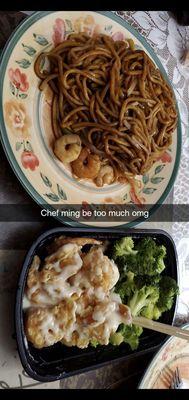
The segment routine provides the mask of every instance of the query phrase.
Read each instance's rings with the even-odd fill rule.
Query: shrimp
[[[113,168],[109,165],[105,165],[101,167],[99,172],[95,180],[95,182],[98,187],[102,187],[104,184],[108,184],[108,185],[112,183],[113,182],[115,177],[114,178],[114,173]]]
[[[103,301],[93,302],[95,301],[89,302],[87,307],[81,309],[77,307],[76,312],[76,328],[71,335],[71,338],[66,338],[63,335],[62,343],[68,346],[76,346],[80,348],[86,348],[92,340],[96,340],[99,344],[104,345],[108,345],[111,334],[116,332],[118,327],[121,323],[130,324],[132,323],[132,319],[130,309],[126,306],[122,304],[115,299],[112,297],[116,294],[112,294]],[[81,297],[80,298],[77,304],[80,303]]]
[[[100,160],[98,155],[94,154],[91,154],[89,150],[87,148],[83,148],[80,153],[79,157],[74,161],[71,164],[73,172],[77,177],[81,178],[85,178],[92,179],[96,178],[99,172],[101,164]]]
[[[28,312],[26,316],[25,323],[25,327],[26,333],[28,340],[32,343],[35,348],[40,348],[47,347],[61,340],[64,335],[66,336],[67,331],[72,330],[76,319],[75,312],[76,306],[74,302],[70,300],[65,299],[60,303],[52,307],[35,308],[31,308]]]
[[[38,283],[38,271],[41,263],[40,258],[36,255],[35,255],[32,263],[30,267],[27,279],[27,284],[28,288],[32,288],[32,287],[37,285]]]
[[[46,263],[50,263],[58,261],[58,260],[72,257],[76,253],[78,252],[80,248],[77,244],[76,242],[65,241],[61,240],[58,241],[58,239],[62,238],[62,235],[61,237],[57,239],[57,242],[53,242],[53,244],[48,248],[49,256],[46,257],[45,260]]]
[[[102,243],[102,242],[93,238],[84,237],[77,238],[79,237],[71,237],[61,236],[57,238],[56,237],[53,243],[48,247],[48,253],[50,254],[55,252],[61,247],[66,244],[67,244],[71,243],[80,247],[84,247],[83,246],[88,244],[95,245],[101,245]]]
[[[73,243],[69,243],[62,246],[54,253],[50,256],[46,257],[42,264],[39,257],[35,256],[29,271],[27,282],[27,286],[26,293],[28,298],[32,305],[34,304],[52,305],[56,304],[67,296],[80,295],[81,290],[77,288],[71,287],[68,281],[71,276],[75,274],[81,269],[83,262],[79,253],[79,246]]]
[[[55,140],[54,149],[54,153],[59,160],[65,163],[69,163],[77,159],[81,151],[81,141],[79,136],[75,134],[67,134]]]
[[[95,287],[95,288],[102,287],[104,292],[108,292],[109,290],[113,288],[119,279],[119,271],[117,265],[111,260],[103,254],[103,249],[99,246],[100,247],[94,246],[96,247],[91,248],[89,252],[85,256],[83,259],[83,270],[87,279],[91,283],[89,284]]]
[[[119,278],[119,271],[115,263],[106,256],[103,253],[101,246],[93,246],[90,250],[83,258],[83,265],[81,269],[74,275],[70,279],[70,281],[73,286],[82,288],[87,289],[91,287],[94,288],[95,293],[95,297],[100,299],[103,298],[106,293],[113,288],[113,287],[117,282]]]

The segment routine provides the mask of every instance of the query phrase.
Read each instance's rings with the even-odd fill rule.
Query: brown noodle
[[[91,37],[84,33],[70,35],[65,41],[50,51],[39,55],[35,63],[35,72],[41,80],[39,87],[43,91],[48,84],[53,92],[52,117],[54,134],[57,138],[69,131],[80,136],[83,147],[87,147],[91,153],[98,155],[102,163],[110,164],[114,171],[114,180],[126,181],[136,175],[144,174],[172,143],[172,135],[177,123],[177,112],[173,92],[161,74],[147,54],[141,50],[134,50],[132,41],[115,41],[109,36],[102,34]],[[48,59],[48,70],[41,70],[41,65]]]

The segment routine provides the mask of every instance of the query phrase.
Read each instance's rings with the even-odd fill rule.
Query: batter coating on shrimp
[[[85,237],[79,237],[81,238],[75,237],[69,237],[61,235],[57,238],[54,239],[53,243],[49,246],[48,247],[48,251],[50,255],[52,252],[56,252],[61,246],[70,243],[72,243],[82,248],[84,246],[88,244],[95,245],[101,245],[102,243],[102,242],[93,238]]]
[[[123,306],[120,302],[120,298],[116,299],[107,297],[103,302],[96,301],[94,297],[90,297],[83,294],[77,301],[67,300],[62,301],[60,304],[53,307],[37,308],[31,309],[27,312],[25,320],[25,330],[28,340],[37,348],[47,347],[59,341],[61,341],[68,346],[76,346],[80,348],[86,348],[92,340],[96,340],[103,345],[107,345],[109,341],[110,335],[116,331],[120,323],[127,323],[131,322],[131,316],[128,307],[120,308]]]
[[[122,323],[131,323],[131,315],[129,309],[121,303],[121,297],[112,291],[119,278],[118,266],[104,254],[105,248],[101,241],[90,238],[72,238],[61,236],[55,240],[51,246],[53,252],[46,257],[42,265],[38,256],[35,256],[29,271],[27,280],[26,295],[31,303],[31,307],[27,311],[25,325],[27,339],[37,348],[49,346],[59,341],[69,346],[76,346],[80,348],[86,348],[92,340],[97,340],[99,344],[108,345],[111,334],[116,332],[118,327]],[[88,252],[82,252],[82,246],[93,245]]]
[[[95,291],[97,297],[102,298],[105,294],[107,292],[112,289],[117,282],[119,278],[119,273],[118,269],[113,260],[111,260],[103,254],[103,250],[101,246],[93,246],[90,250],[83,258],[83,266],[79,272],[74,276],[70,280],[74,286],[78,286],[82,288],[89,288],[93,287]]]
[[[93,298],[88,298],[88,303],[86,298],[82,299],[83,298],[78,299],[77,303],[76,316],[76,323],[77,329],[73,331],[71,338],[72,339],[68,341],[63,335],[62,343],[68,346],[76,346],[80,348],[87,348],[91,341],[96,341],[102,345],[108,345],[110,337],[112,333],[115,333],[120,323],[124,323],[129,324],[132,320],[130,310],[127,306],[122,305],[119,295],[111,294],[102,301],[98,301]]]
[[[81,251],[82,246],[89,244],[100,244],[101,242],[91,238],[70,238],[61,236],[53,243],[51,249],[55,251],[45,258],[44,262],[41,270],[41,262],[38,256],[35,256],[29,271],[27,282],[27,288],[26,293],[28,298],[32,303],[50,305],[54,304],[66,297],[71,297],[76,294],[79,295],[81,292],[81,288],[71,285],[68,279],[75,275],[81,269],[83,262],[81,256],[82,256]]]
[[[69,284],[68,279],[79,271],[82,266],[82,260],[79,252],[80,248],[74,243],[69,243],[62,246],[54,253],[50,256],[46,257],[42,269],[40,269],[41,263],[39,257],[35,256],[28,275],[27,282],[26,294],[31,303],[37,304],[50,305],[56,304],[64,298],[71,297],[75,294],[80,294],[81,290],[74,287]]]
[[[75,314],[75,310],[76,306],[74,302],[69,300],[63,300],[61,303],[53,307],[43,308],[38,307],[38,308],[29,309],[26,315],[25,320],[25,329],[26,335],[28,339],[36,348],[40,348],[47,347],[54,344],[59,341],[64,337],[69,338],[69,332],[73,330],[73,326],[76,319]]]

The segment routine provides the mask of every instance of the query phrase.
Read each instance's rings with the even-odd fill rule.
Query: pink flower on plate
[[[39,161],[36,155],[31,151],[24,150],[22,154],[21,155],[21,161],[24,168],[26,169],[28,168],[33,171],[35,170],[35,168],[39,166]]]
[[[65,25],[64,21],[60,18],[57,18],[53,27],[53,32],[52,39],[55,46],[56,46],[62,42],[64,41],[65,37]]]
[[[87,16],[82,16],[76,19],[73,23],[74,31],[77,32],[84,32],[88,34],[88,35],[92,37],[92,36],[97,34],[100,33],[100,25],[95,23],[95,20],[93,16],[91,15],[85,15]]]
[[[135,190],[134,187],[131,187],[130,191],[130,195],[131,199],[133,202],[134,203],[138,205],[144,205],[142,204],[146,201],[145,200],[143,197],[139,197],[139,195],[137,195]]]
[[[124,36],[122,32],[116,32],[112,35],[112,39],[115,41],[120,41],[124,40]]]
[[[140,205],[142,206],[145,202],[145,198],[141,197],[138,192],[141,188],[141,183],[142,182],[133,180],[134,181],[130,181],[130,190],[129,192],[131,200],[134,204]]]
[[[164,163],[171,163],[172,159],[171,155],[167,152],[166,152],[164,153],[163,153],[161,157],[158,158],[158,160],[160,160]]]
[[[8,72],[9,76],[10,79],[12,83],[16,88],[22,92],[26,92],[27,91],[29,87],[29,83],[28,83],[26,74],[22,73],[21,72],[18,67],[14,70],[13,68],[10,68]]]
[[[12,100],[5,103],[4,106],[6,123],[10,129],[11,133],[17,137],[22,138],[26,138],[30,136],[29,133],[29,129],[31,125],[31,121],[29,115],[28,117],[26,109],[25,107],[22,103],[17,101]]]
[[[166,350],[165,348],[165,350],[162,355],[161,359],[164,361],[167,359],[169,353],[167,348]]]
[[[161,359],[164,361],[166,360],[169,355],[169,353],[171,353],[175,346],[175,344],[170,344],[168,345],[167,345],[162,355]]]

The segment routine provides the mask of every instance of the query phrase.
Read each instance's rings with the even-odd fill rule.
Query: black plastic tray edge
[[[67,378],[72,376],[90,371],[108,365],[111,361],[106,361],[92,366],[76,370],[69,373],[61,373],[55,377],[51,375],[41,376],[31,369],[27,362],[27,361],[23,347],[23,343],[26,339],[23,334],[24,330],[23,324],[21,327],[23,329],[20,329],[20,322],[19,324],[21,313],[21,307],[20,307],[23,295],[23,290],[25,285],[25,281],[29,264],[28,262],[35,249],[39,244],[42,240],[46,239],[50,235],[57,233],[82,233],[97,233],[104,234],[102,233],[133,234],[147,233],[154,234],[161,234],[167,237],[170,241],[174,249],[176,261],[176,271],[178,283],[179,283],[178,258],[176,247],[174,242],[172,238],[166,231],[159,229],[123,229],[93,228],[61,227],[49,229],[38,236],[36,240],[32,244],[29,250],[26,254],[23,264],[21,272],[19,277],[17,289],[16,293],[15,310],[15,328],[17,345],[18,351],[22,365],[28,375],[35,380],[43,382],[51,382],[62,379]],[[131,359],[140,355],[146,354],[152,350],[157,351],[167,339],[166,335],[160,344],[153,347],[143,350],[134,352],[133,354],[120,356],[120,357],[112,361],[114,363],[126,358]],[[178,303],[178,296],[175,302],[175,308],[173,316],[172,325],[174,321]]]

